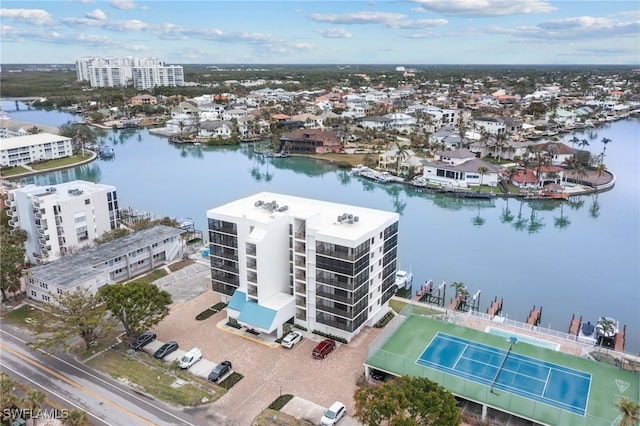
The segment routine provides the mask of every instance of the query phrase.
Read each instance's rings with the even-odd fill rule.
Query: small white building
[[[395,213],[274,193],[263,192],[231,202],[208,211],[212,289],[222,295],[222,300],[228,302],[227,315],[248,329],[281,337],[285,322],[351,340],[364,326],[371,326],[388,311],[388,301],[396,291],[395,285],[396,259],[399,215]]]
[[[492,164],[476,158],[472,152],[466,149],[458,149],[453,151],[443,151],[437,152],[434,161],[422,160],[424,166],[423,173],[423,178],[428,182],[448,188],[466,188],[479,185],[498,186],[500,169]],[[484,174],[479,170],[486,170]]]
[[[136,276],[154,269],[161,265],[177,259],[182,253],[182,242],[180,236],[183,230],[161,225],[157,225],[67,257],[29,269],[24,275],[28,297],[35,300],[49,302],[54,300],[52,295],[75,291],[80,288],[89,289],[91,293],[95,293],[102,286],[132,279]]]
[[[69,157],[73,155],[73,150],[71,139],[67,137],[49,133],[38,133],[26,135],[4,138],[0,138],[0,167],[11,167],[35,162],[60,158]]]
[[[108,231],[115,229],[118,225],[118,202],[115,186],[77,180],[52,186],[44,186],[28,185],[9,191],[6,203],[9,208],[8,213],[10,217],[9,226],[22,229],[28,234],[25,244],[27,258],[32,262],[51,261],[92,244],[93,240]]]

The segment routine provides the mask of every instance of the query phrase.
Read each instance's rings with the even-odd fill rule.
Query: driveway
[[[235,371],[243,375],[243,379],[210,407],[211,414],[215,413],[217,418],[225,418],[224,425],[248,426],[255,417],[281,394],[290,394],[313,403],[322,408],[330,406],[334,401],[342,401],[347,407],[347,413],[354,413],[353,395],[358,381],[362,380],[368,345],[379,333],[380,329],[366,328],[348,345],[341,345],[324,360],[316,360],[311,357],[311,351],[322,337],[306,332],[303,340],[292,349],[275,348],[252,341],[217,327],[218,323],[224,320],[226,313],[222,311],[203,321],[194,320],[197,314],[220,301],[220,296],[210,290],[186,302],[174,304],[169,315],[156,328],[159,341],[176,340],[185,351],[195,346],[202,350],[204,359],[215,363],[225,360],[232,361]],[[323,409],[314,411],[311,404],[307,416],[318,418],[309,421],[319,422]]]

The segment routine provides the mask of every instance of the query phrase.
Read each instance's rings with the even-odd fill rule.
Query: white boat
[[[395,277],[395,283],[398,290],[403,289],[410,289],[413,278],[411,271],[397,270]]]
[[[618,321],[612,318],[606,317],[601,317],[595,327],[595,335],[596,339],[604,338],[603,339],[613,340],[619,331],[619,326]],[[609,326],[605,326],[606,323]]]

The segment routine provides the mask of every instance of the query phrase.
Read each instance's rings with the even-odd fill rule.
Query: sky
[[[420,64],[640,64],[640,3],[636,0],[607,1],[599,0],[394,0],[307,1],[131,0],[79,0],[19,1],[1,0],[0,5],[0,64],[74,63],[79,57],[153,57],[172,65],[197,64],[389,64],[398,66]]]

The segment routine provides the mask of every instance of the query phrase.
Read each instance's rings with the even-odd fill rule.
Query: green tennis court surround
[[[415,314],[409,313],[395,330],[385,330],[384,337],[371,346],[365,365],[395,374],[430,378],[458,396],[543,425],[565,426],[610,426],[618,424],[621,418],[615,403],[623,396],[635,401],[639,401],[640,385],[639,375],[624,369],[558,351],[529,344],[514,343],[504,337]],[[506,356],[510,343],[513,349]]]

